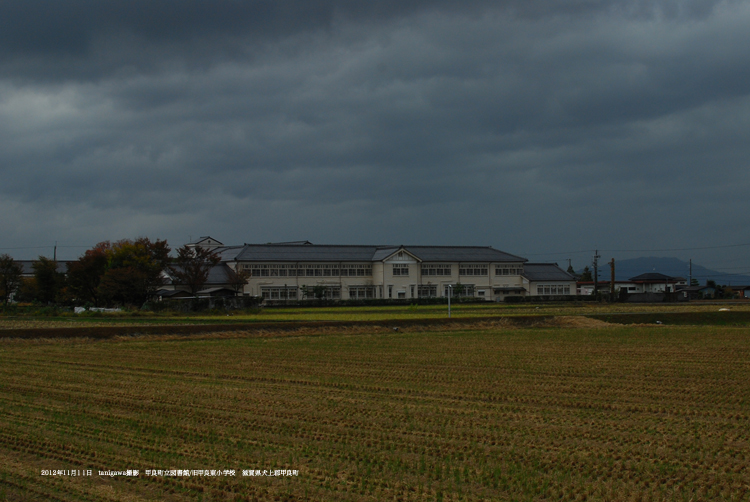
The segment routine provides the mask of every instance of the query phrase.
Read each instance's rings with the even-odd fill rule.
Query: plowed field
[[[153,337],[100,340],[0,340],[0,500],[539,500],[750,500],[750,330],[740,327],[609,326],[601,322],[579,325],[563,322],[559,327],[474,329],[469,331],[383,330],[272,335],[215,334],[199,338]]]

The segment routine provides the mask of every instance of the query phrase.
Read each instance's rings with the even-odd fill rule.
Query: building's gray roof
[[[214,249],[213,252],[219,255],[224,262],[229,261],[234,261],[239,253],[243,250],[244,246],[225,246]]]
[[[210,268],[207,280],[205,284],[206,286],[213,285],[220,285],[229,284],[234,274],[234,273],[227,264],[222,263]],[[171,276],[169,271],[167,268],[166,273]],[[173,278],[173,283],[175,283]]]
[[[395,253],[400,249],[403,249],[399,246],[381,246],[377,247],[374,253],[371,258],[371,261],[381,261],[386,259]]]
[[[525,262],[526,259],[488,247],[470,246],[379,246],[357,245],[313,245],[305,241],[305,245],[273,244],[246,244],[235,253],[234,248],[221,248],[217,250],[225,261],[286,262],[365,262],[381,261],[402,248],[424,262]]]
[[[429,262],[437,262],[441,261],[456,262],[523,262],[527,261],[526,259],[500,251],[488,246],[405,246],[406,250],[419,257],[422,261]]]
[[[531,281],[576,281],[575,277],[563,270],[556,263],[526,263],[524,266],[523,276]]]
[[[376,250],[376,246],[320,245],[300,245],[268,244],[262,245],[246,244],[234,259],[238,261],[251,261],[260,262],[269,261],[292,262],[307,262],[316,261],[321,262],[350,261],[370,262]]]

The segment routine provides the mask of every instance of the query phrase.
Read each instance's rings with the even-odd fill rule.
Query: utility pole
[[[602,257],[598,254],[598,250],[595,250],[595,254],[593,258],[594,274],[594,292],[595,298],[598,298],[598,259]]]
[[[689,259],[689,282],[688,287],[692,287],[692,259]]]
[[[609,263],[611,269],[610,292],[610,298],[613,303],[615,300],[615,261],[613,257]]]
[[[452,290],[452,286],[450,285],[448,285],[449,290],[448,299],[448,318],[451,318],[451,302]]]
[[[53,251],[53,261],[57,262],[56,261],[56,255],[57,241],[55,241],[55,243]]]

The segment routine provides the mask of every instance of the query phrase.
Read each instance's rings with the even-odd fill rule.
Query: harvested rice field
[[[104,339],[0,339],[0,500],[118,501],[161,500],[372,500],[750,500],[750,331],[747,327],[612,325],[598,320],[567,318],[539,327],[522,328],[498,325],[435,329],[329,328],[321,330],[214,333],[197,336],[151,336]]]

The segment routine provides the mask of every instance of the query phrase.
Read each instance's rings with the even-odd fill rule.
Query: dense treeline
[[[33,277],[23,277],[23,268],[8,255],[0,255],[0,291],[4,305],[11,301],[37,303],[45,305],[85,305],[97,307],[116,306],[142,306],[168,281],[165,271],[194,294],[206,283],[209,269],[220,262],[218,255],[203,248],[184,246],[178,249],[176,258],[170,258],[170,248],[166,240],[153,240],[144,237],[133,240],[125,239],[113,243],[108,241],[102,242],[85,252],[78,260],[67,263],[67,270],[62,270],[57,261],[40,255],[33,265]]]

